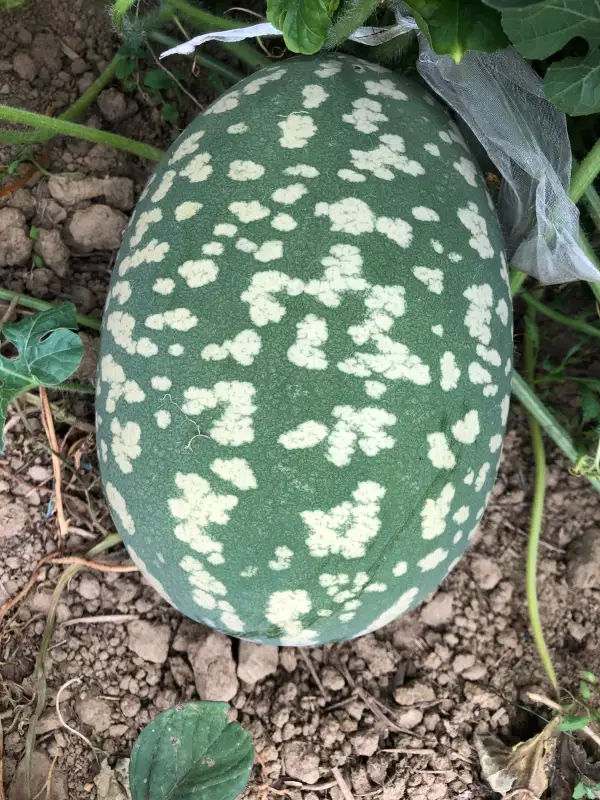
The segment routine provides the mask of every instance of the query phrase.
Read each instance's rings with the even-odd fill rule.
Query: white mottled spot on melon
[[[324,350],[320,347],[328,340],[327,322],[313,314],[309,314],[296,325],[297,331],[295,343],[288,349],[287,356],[289,361],[299,367],[314,370],[325,370],[328,364]]]
[[[116,299],[120,305],[124,305],[130,298],[132,293],[129,281],[119,281],[114,284],[110,294],[111,299]]]
[[[172,386],[172,381],[166,376],[153,376],[151,379],[151,384],[154,389],[158,391],[168,391]]]
[[[164,429],[168,428],[171,423],[171,415],[169,411],[163,410],[158,410],[154,415],[157,425],[160,429]]]
[[[285,433],[281,434],[278,439],[278,443],[284,446],[286,450],[305,449],[312,448],[324,440],[328,434],[328,428],[324,424],[311,420],[302,423],[295,428]]]
[[[296,165],[285,168],[282,172],[286,175],[296,177],[302,177],[306,179],[315,178],[319,176],[319,170],[313,166],[301,163]]]
[[[321,78],[326,78],[331,77],[337,74],[341,71],[342,67],[341,63],[335,60],[330,59],[320,63],[314,74]]]
[[[214,422],[209,434],[214,441],[221,445],[240,446],[254,441],[254,434],[252,418],[256,408],[254,401],[255,390],[253,385],[247,382],[234,381],[230,382],[221,381],[216,383],[213,389],[192,387],[185,390],[184,397],[183,412],[190,415],[200,415],[207,410],[211,410],[221,406],[225,407],[222,417]]]
[[[309,140],[317,133],[317,128],[311,116],[305,113],[294,113],[287,116],[288,117],[277,124],[282,133],[279,143],[282,148],[289,149],[305,148]]]
[[[142,451],[139,443],[141,435],[141,429],[139,425],[131,421],[122,426],[117,418],[113,417],[111,421],[111,431],[112,435],[111,450],[113,456],[120,470],[125,474],[129,474],[134,470],[131,462],[140,456]]]
[[[382,334],[376,334],[370,337],[370,342],[376,347],[377,353],[357,353],[352,357],[336,365],[342,372],[364,378],[377,374],[381,375],[389,380],[407,380],[418,385],[428,385],[431,381],[429,367],[417,356],[411,353],[408,347],[402,343],[394,341],[389,337]]]
[[[126,502],[118,490],[109,481],[106,485],[106,496],[111,507],[117,515],[127,533],[133,536],[136,532],[134,520],[128,512]]]
[[[486,348],[483,344],[478,344],[476,348],[477,355],[483,360],[495,367],[501,367],[501,359],[500,355],[496,349],[492,348]]]
[[[134,233],[129,242],[130,249],[138,246],[151,225],[162,220],[163,216],[162,211],[157,208],[150,209],[152,210],[142,212],[135,225]]]
[[[377,399],[382,396],[388,390],[385,384],[379,381],[371,380],[366,380],[364,385],[366,394],[370,397]]]
[[[106,463],[108,459],[108,447],[105,441],[101,439],[100,444],[101,457],[104,463]]]
[[[511,371],[512,367],[512,362],[510,358],[508,358],[505,365],[504,372],[505,376],[508,376]]]
[[[425,557],[417,562],[418,565],[422,572],[430,571],[436,568],[445,561],[449,554],[449,552],[442,548],[438,548],[431,552]]]
[[[347,169],[340,169],[337,174],[340,179],[344,180],[349,182],[358,183],[366,181],[366,176],[353,170]]]
[[[458,253],[454,252],[450,252],[448,255],[448,259],[453,263],[457,263],[463,260],[463,256]]]
[[[193,594],[194,601],[201,607],[211,610],[218,608],[221,612],[221,621],[223,625],[235,633],[243,632],[245,628],[244,624],[237,615],[233,606],[227,601],[220,599],[227,595],[227,590],[224,584],[213,576],[199,560],[190,556],[185,556],[180,563],[183,570],[188,573],[190,586],[195,587]]]
[[[338,554],[347,559],[362,558],[365,554],[368,543],[378,534],[381,524],[379,517],[380,503],[386,492],[384,487],[373,481],[364,481],[359,483],[353,494],[353,500],[344,502],[327,512],[318,510],[301,512],[300,516],[311,532],[305,541],[311,556],[319,558]]]
[[[240,201],[229,204],[229,211],[237,217],[239,221],[245,224],[263,219],[270,214],[270,210],[262,205],[257,201]]]
[[[452,434],[457,441],[463,444],[473,444],[480,432],[479,416],[477,410],[471,410],[466,413],[464,417],[456,422],[452,427]]]
[[[381,593],[387,591],[387,584],[383,583],[373,583],[366,586],[364,591],[370,593]]]
[[[279,213],[271,221],[271,226],[278,231],[287,232],[295,229],[298,223],[296,221],[291,215],[284,213]]]
[[[453,519],[456,524],[462,524],[468,519],[470,512],[469,506],[462,506],[453,514]]]
[[[302,293],[304,288],[303,282],[297,279],[293,279],[283,273],[276,271],[256,272],[252,277],[249,288],[241,296],[241,300],[250,306],[249,311],[252,322],[259,327],[264,326],[271,322],[279,322],[286,313],[285,307],[275,299],[275,294],[284,292],[289,296],[296,296]]]
[[[186,201],[176,207],[175,212],[175,219],[179,222],[192,218],[197,212],[203,208],[203,204],[198,202]]]
[[[453,162],[453,167],[465,180],[469,185],[474,187],[477,186],[477,168],[473,161],[464,157],[461,157],[458,162]]]
[[[510,406],[510,395],[508,394],[501,400],[501,420],[503,425],[506,425],[508,419],[508,415]]]
[[[161,262],[169,251],[170,247],[167,242],[163,242],[159,243],[157,239],[153,239],[142,248],[133,252],[132,254],[122,259],[119,265],[118,272],[121,276],[125,275],[130,269],[134,269],[145,263],[157,263]]]
[[[407,561],[399,561],[394,565],[392,572],[395,577],[402,577],[407,572],[408,566]]]
[[[437,469],[452,469],[456,464],[456,459],[454,455],[451,451],[446,436],[443,432],[436,432],[427,435],[428,449],[428,457],[433,466]]]
[[[439,254],[443,254],[444,252],[444,248],[442,244],[442,243],[437,240],[431,238],[430,243],[435,252]]]
[[[176,356],[181,356],[184,352],[184,348],[181,344],[177,343],[169,346],[168,349],[168,353],[173,356],[178,357]]]
[[[330,247],[329,254],[321,259],[321,264],[326,268],[322,278],[310,280],[303,289],[305,293],[314,297],[325,306],[332,308],[338,307],[344,294],[346,293],[362,291],[370,287],[362,275],[361,269],[363,262],[359,248],[353,245],[345,244],[337,244]]]
[[[474,481],[474,471],[470,470],[465,477],[463,482],[467,485],[472,485]]]
[[[257,488],[257,481],[251,468],[245,458],[231,458],[229,459],[215,459],[210,466],[210,469],[222,479],[231,483],[237,488],[242,491],[246,491]]]
[[[447,392],[457,388],[459,377],[460,379],[461,372],[457,365],[454,353],[450,351],[446,351],[442,356],[440,360],[440,368],[441,374],[440,385],[443,391]]]
[[[247,125],[243,123],[238,123],[228,126],[227,131],[228,134],[241,134],[247,132],[249,129]]]
[[[250,578],[255,577],[258,573],[258,566],[251,565],[243,570],[239,573],[241,577]]]
[[[282,258],[283,254],[283,243],[278,240],[270,240],[263,243],[254,254],[254,259],[262,263],[267,263]]]
[[[268,567],[274,571],[282,571],[288,569],[291,564],[291,560],[294,554],[292,550],[286,546],[280,546],[275,549],[275,558],[268,562]]]
[[[431,155],[438,157],[440,156],[440,150],[438,145],[434,143],[425,143],[423,146],[426,151]]]
[[[214,261],[210,259],[200,259],[198,260],[190,260],[183,263],[178,269],[178,273],[186,282],[190,288],[199,288],[215,281],[218,275],[219,270]]]
[[[171,166],[184,158],[193,154],[199,147],[199,141],[204,135],[204,131],[199,131],[187,136],[186,137],[175,151],[168,163]]]
[[[379,123],[389,121],[387,116],[382,113],[382,107],[380,103],[369,98],[360,98],[352,101],[353,111],[349,114],[344,114],[342,117],[343,122],[351,124],[357,132],[368,134],[377,132],[379,128]]]
[[[250,160],[234,160],[229,165],[228,177],[233,180],[241,182],[258,180],[265,174],[265,167]]]
[[[381,614],[370,626],[356,635],[358,636],[365,635],[388,624],[409,610],[419,592],[418,587],[412,587],[401,595],[399,599],[388,609]]]
[[[338,420],[328,437],[328,445],[327,460],[339,467],[347,466],[351,461],[357,447],[368,457],[376,456],[384,450],[393,448],[395,444],[395,439],[384,431],[385,426],[392,426],[397,423],[397,418],[392,414],[382,409],[372,408],[355,409],[350,406],[335,406],[331,414]]]
[[[508,321],[508,306],[504,298],[501,298],[496,306],[495,310],[503,325],[507,325]]]
[[[241,237],[241,238],[237,240],[235,246],[239,251],[247,253],[254,253],[258,249],[258,245],[254,242],[250,240],[245,237]]]
[[[492,385],[492,377],[489,371],[482,366],[479,362],[470,362],[468,370],[469,380],[475,385]],[[486,396],[490,396],[487,393]]]
[[[204,111],[204,115],[217,114],[226,113],[236,108],[239,104],[239,91],[230,91],[230,92],[216,100],[209,108]]]
[[[318,85],[305,85],[302,90],[303,102],[302,104],[304,109],[312,109],[317,108],[325,102],[329,96],[328,92]]]
[[[437,212],[427,207],[423,206],[412,207],[412,213],[415,219],[422,221],[439,221],[440,218]]]
[[[261,338],[255,330],[249,329],[241,332],[235,336],[233,340],[225,340],[221,346],[215,343],[205,346],[200,356],[205,360],[214,361],[219,361],[231,357],[238,363],[243,366],[249,366],[253,363],[261,348]]]
[[[464,531],[460,530],[455,533],[455,534],[453,538],[453,543],[454,545],[458,544],[463,537],[463,532]]]
[[[178,308],[151,315],[145,319],[145,325],[154,330],[158,330],[171,329],[181,331],[188,331],[198,324],[198,319],[188,308]]]
[[[352,165],[355,169],[370,172],[377,178],[385,180],[393,180],[395,176],[392,168],[413,176],[423,175],[425,171],[422,165],[418,162],[407,158],[405,154],[405,142],[401,136],[394,134],[385,134],[379,137],[380,144],[375,149],[364,151],[351,149]]]
[[[332,616],[334,610],[330,609],[320,609],[316,612],[318,616],[323,617],[327,617]]]
[[[364,201],[357,198],[345,198],[332,204],[320,201],[315,207],[314,217],[328,216],[331,222],[331,231],[335,232],[339,231],[357,236],[368,232],[372,232],[375,228],[375,216],[370,208]]]
[[[494,251],[487,233],[487,226],[484,218],[479,214],[477,205],[470,201],[467,208],[459,208],[457,214],[461,224],[472,234],[468,244],[478,253],[481,258],[488,259],[493,257]]]
[[[243,87],[242,92],[245,95],[253,95],[257,93],[269,82],[281,79],[287,70],[282,68],[277,68],[273,70],[264,70],[253,80],[249,82]]]
[[[204,255],[216,256],[221,255],[224,251],[224,246],[222,242],[215,241],[213,242],[208,242],[202,246],[202,251]]]
[[[209,563],[222,564],[224,560],[222,555],[223,545],[208,534],[212,525],[226,526],[229,521],[230,513],[238,504],[238,497],[231,495],[225,495],[215,492],[207,480],[196,474],[186,474],[178,472],[175,477],[175,483],[180,492],[180,496],[168,499],[168,506],[171,514],[178,522],[174,530],[175,536],[197,552],[208,557]]]
[[[134,317],[126,312],[115,311],[110,314],[106,321],[106,329],[111,333],[116,345],[124,349],[128,354],[133,355],[138,354],[146,357],[154,355],[158,352],[158,348],[155,343],[144,337],[136,341],[133,336],[133,332],[136,324]]]
[[[492,317],[493,294],[490,284],[474,285],[469,286],[462,294],[470,302],[464,320],[464,324],[468,329],[471,337],[478,340],[481,344],[487,346],[491,340],[491,330],[490,325]]]
[[[164,174],[158,187],[151,197],[151,201],[158,204],[165,197],[172,186],[176,175],[176,170],[167,170]]]
[[[228,223],[216,224],[213,230],[213,236],[224,236],[230,238],[236,234],[237,230],[237,226],[233,224]]]
[[[505,253],[501,251],[500,255],[501,269],[501,275],[503,278],[508,289],[510,290],[510,279],[508,270],[508,266]]]
[[[442,337],[444,333],[444,329],[442,325],[438,324],[431,326],[431,330],[433,334],[439,337]]]
[[[272,195],[272,200],[278,203],[286,205],[291,205],[295,203],[309,192],[307,188],[303,183],[295,183],[276,190]]]
[[[170,278],[158,278],[154,283],[152,288],[154,292],[164,296],[170,294],[174,291],[175,287],[175,281]]]
[[[439,131],[438,134],[439,138],[444,142],[448,144],[452,144],[452,140],[449,134],[445,131]]]
[[[401,247],[406,248],[410,246],[413,237],[412,230],[412,226],[407,222],[399,218],[380,217],[376,221],[376,230]]]
[[[478,473],[475,483],[475,487],[474,487],[476,491],[481,491],[485,483],[489,469],[490,469],[490,464],[486,462],[481,467]]]
[[[446,519],[450,511],[450,508],[455,495],[455,488],[452,483],[446,483],[437,499],[428,498],[425,502],[424,506],[421,512],[421,523],[422,539],[429,540],[438,537],[446,530]]]
[[[317,631],[304,629],[300,618],[311,611],[312,605],[309,595],[305,590],[287,590],[273,592],[269,597],[265,614],[267,621],[283,631],[281,638],[282,643],[291,646],[300,646],[313,644],[318,637]]]
[[[379,334],[392,330],[394,319],[403,316],[405,312],[405,291],[403,286],[383,286],[375,285],[370,288],[364,300],[367,312],[363,321],[360,325],[350,326],[347,331],[356,345],[363,345],[370,341]]]
[[[418,266],[413,268],[412,272],[415,278],[425,285],[428,290],[433,293],[439,295],[443,293],[443,282],[444,274],[440,269],[423,267]]]
[[[364,84],[367,94],[374,96],[383,96],[398,100],[405,101],[408,99],[407,95],[399,89],[396,83],[389,79],[382,79],[378,81],[373,81],[367,80]]]
[[[180,176],[188,179],[192,183],[196,183],[206,181],[213,172],[213,168],[210,162],[212,158],[210,154],[206,153],[202,153],[192,158],[186,167],[181,170],[179,174]]]
[[[502,446],[503,438],[501,434],[495,434],[490,438],[489,443],[489,449],[491,453],[496,453],[501,446]]]
[[[127,379],[124,370],[114,359],[112,355],[107,355],[102,358],[100,370],[101,381],[108,384],[108,392],[106,402],[106,411],[109,413],[114,413],[116,409],[116,402],[122,398],[127,404],[139,403],[145,401],[145,393],[135,381]]]

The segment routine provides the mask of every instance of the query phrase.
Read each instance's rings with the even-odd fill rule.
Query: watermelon
[[[469,545],[495,480],[508,413],[512,362],[512,308],[500,229],[484,180],[449,113],[416,82],[356,58],[336,54],[289,60],[242,80],[196,118],[167,152],[140,198],[118,254],[103,320],[97,398],[97,438],[103,483],[114,521],[135,562],[161,595],[187,616],[235,636],[269,644],[303,646],[350,639],[381,627],[418,604],[438,586]]]

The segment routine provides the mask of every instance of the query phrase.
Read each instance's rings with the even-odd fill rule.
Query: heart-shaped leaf
[[[129,773],[132,800],[227,800],[235,800],[247,784],[254,757],[254,749],[250,735],[237,724],[228,722],[229,704],[216,702],[191,702],[176,707],[162,713],[142,731],[132,750]]]
[[[282,32],[286,46],[293,52],[304,54],[314,54],[323,46],[332,16],[339,4],[339,0],[267,0],[267,20]]]
[[[81,338],[73,331],[78,328],[75,308],[71,303],[65,303],[15,323],[5,324],[2,329],[2,335],[18,349],[17,358],[10,358],[0,355],[0,451],[3,447],[3,430],[9,403],[19,395],[37,386],[53,387],[58,385],[67,379],[79,366],[84,350]]]

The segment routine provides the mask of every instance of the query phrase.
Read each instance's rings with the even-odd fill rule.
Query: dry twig
[[[95,752],[96,749],[90,740],[86,738],[83,734],[70,726],[66,722],[63,717],[60,708],[60,700],[63,690],[75,683],[81,683],[81,678],[75,677],[64,683],[59,689],[56,696],[55,705],[58,718],[61,725],[67,730],[82,740]]]
[[[68,533],[68,524],[64,514],[64,510],[62,496],[62,467],[60,458],[56,455],[59,451],[54,425],[52,414],[48,398],[47,391],[44,387],[40,387],[40,395],[42,402],[42,421],[52,452],[52,461],[54,474],[55,492],[56,512],[59,530],[58,547],[61,548],[63,539]]]
[[[528,692],[527,697],[533,702],[538,703],[561,713],[564,713],[564,709],[557,703],[544,695]],[[586,725],[579,730],[586,735],[600,748],[600,736],[593,731],[590,727]]]
[[[345,800],[355,800],[346,782],[343,777],[341,772],[338,767],[332,767],[331,771],[342,794]]]

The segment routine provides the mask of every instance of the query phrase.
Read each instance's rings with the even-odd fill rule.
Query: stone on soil
[[[121,237],[127,225],[128,219],[124,214],[104,204],[97,204],[82,210],[77,210],[67,224],[66,229],[72,240],[74,247],[83,252],[91,252],[95,250],[117,250],[121,242]]]
[[[268,646],[241,640],[239,647],[239,651],[237,673],[239,679],[249,684],[254,684],[268,676],[276,672],[279,660],[279,648],[275,646]]]
[[[426,604],[421,610],[420,615],[424,624],[434,628],[443,626],[449,623],[452,618],[453,606],[452,607],[453,599],[451,594],[444,592],[438,592],[433,599]]]
[[[101,733],[110,727],[112,720],[112,713],[111,706],[107,701],[100,698],[91,697],[87,697],[79,700],[76,704],[76,709],[80,722],[91,727],[95,733]]]
[[[141,658],[147,661],[158,664],[164,663],[167,659],[171,632],[169,626],[166,625],[156,624],[141,620],[137,620],[130,623],[128,627],[129,641],[129,648]]]
[[[495,588],[502,578],[502,573],[497,562],[489,558],[481,556],[474,556],[471,561],[471,573],[474,580],[481,589],[485,591],[490,591]]]
[[[222,633],[215,631],[211,631],[200,640],[194,642],[188,646],[188,655],[200,699],[208,701],[221,701],[228,702],[234,697],[238,689],[238,680],[236,674],[236,667],[232,653],[232,644],[230,639]]]
[[[284,764],[286,774],[290,777],[308,784],[316,784],[320,777],[319,764],[320,763],[319,756],[306,744],[302,742],[292,741],[284,744],[281,753]]]
[[[33,244],[27,232],[25,215],[20,210],[13,208],[0,208],[0,267],[12,266],[23,264],[28,260],[31,254]]]

